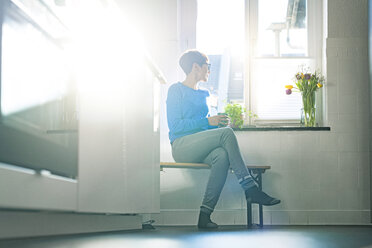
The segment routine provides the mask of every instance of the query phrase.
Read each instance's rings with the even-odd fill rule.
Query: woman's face
[[[207,82],[208,80],[209,75],[210,71],[209,69],[210,63],[209,65],[208,61],[201,66],[200,75],[200,81]]]

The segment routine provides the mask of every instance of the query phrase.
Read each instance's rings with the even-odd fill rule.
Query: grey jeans
[[[239,148],[236,136],[232,129],[228,127],[222,128],[212,129],[185,136],[176,139],[172,144],[172,153],[173,157],[176,162],[201,163],[205,163],[211,166],[210,174],[202,204],[202,206],[208,209],[212,212],[214,209],[220,196],[222,189],[225,183],[229,167],[231,167],[237,177],[243,188],[245,190],[255,185],[254,181],[249,174]]]

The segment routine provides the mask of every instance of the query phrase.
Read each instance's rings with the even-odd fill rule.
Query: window
[[[207,53],[210,58],[212,66],[209,82],[205,85],[211,92],[210,108],[213,115],[215,111],[222,112],[226,101],[240,103],[259,116],[254,120],[246,120],[246,124],[300,123],[302,102],[300,94],[285,95],[284,85],[293,83],[294,76],[301,66],[309,67],[313,70],[320,68],[321,52],[321,1],[292,0],[198,0],[197,11],[197,21],[196,44],[198,49]],[[322,103],[318,101],[318,107]]]
[[[197,7],[198,11],[197,24],[196,45],[198,49],[208,54],[211,65],[211,73],[208,82],[203,86],[208,88],[211,94],[210,109],[212,115],[216,112],[223,112],[224,105],[224,101],[233,101],[244,102],[244,42],[245,26],[244,21],[245,17],[244,6],[244,0],[237,0],[233,1],[223,0],[200,0]],[[218,97],[218,102],[213,99]]]

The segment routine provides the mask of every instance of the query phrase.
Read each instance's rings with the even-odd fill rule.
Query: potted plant
[[[244,115],[247,114],[248,114],[249,117],[253,117],[255,118],[258,116],[250,111],[247,111],[246,108],[237,103],[227,103],[227,104],[224,109],[225,113],[227,114],[230,119],[230,124],[231,128],[242,128],[244,121]]]

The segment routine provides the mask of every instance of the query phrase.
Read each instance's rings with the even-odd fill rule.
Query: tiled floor
[[[14,247],[19,248],[25,247],[36,248],[99,248],[103,247],[114,248],[125,248],[129,247],[144,248],[154,247],[165,248],[193,248],[206,247],[211,248],[266,247],[306,248],[321,247],[331,248],[352,247],[372,247],[372,226],[266,226],[262,229],[247,230],[242,226],[224,226],[215,231],[200,231],[195,227],[158,227],[154,230],[130,231],[80,235],[56,236],[52,237],[32,238],[13,240],[0,240],[0,248],[10,248]]]

